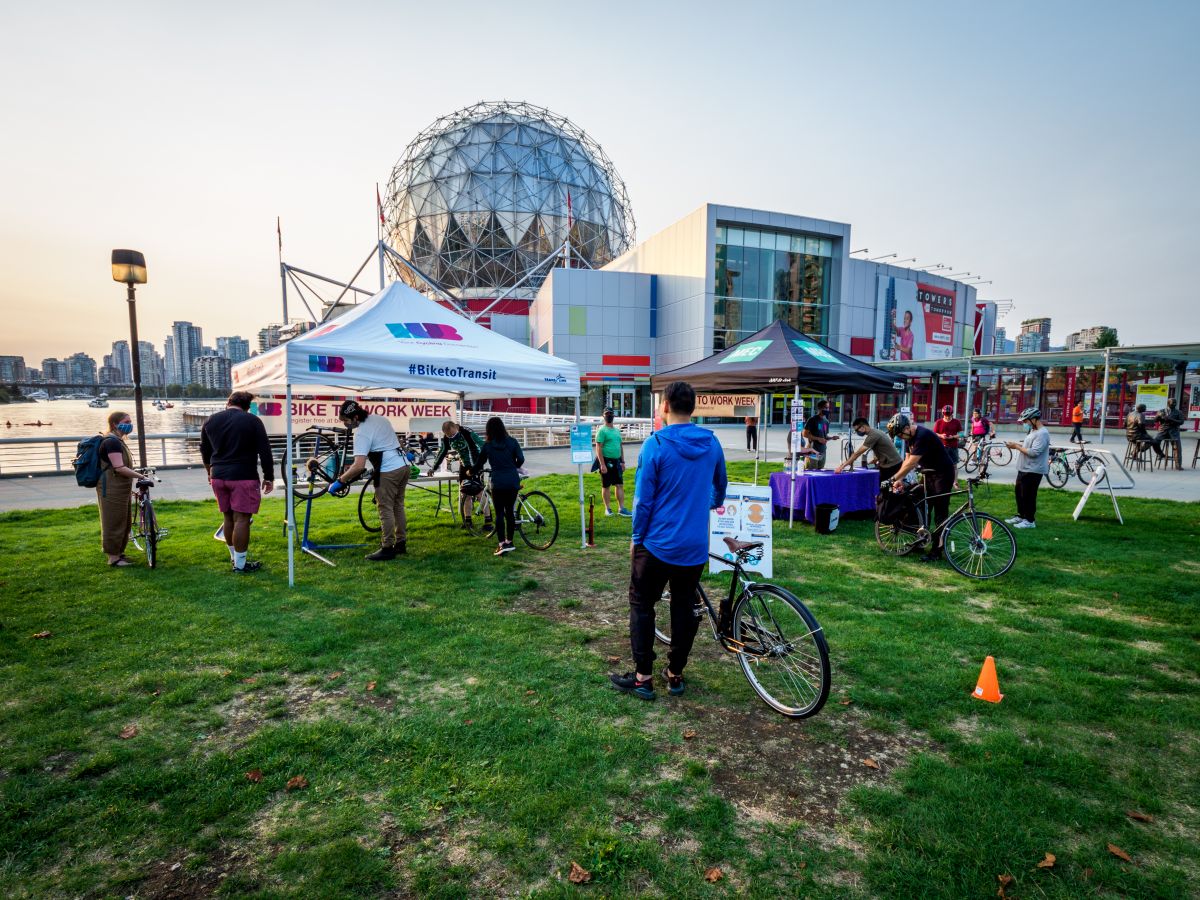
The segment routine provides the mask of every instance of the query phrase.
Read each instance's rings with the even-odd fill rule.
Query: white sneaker
[[[612,517],[614,514],[612,510],[607,508],[605,510],[605,517]]]
[[[1019,516],[1014,516],[1005,520],[1006,524],[1015,526],[1019,526],[1024,520]]]
[[[1027,529],[1031,529],[1036,528],[1036,523],[1024,520],[1021,520],[1013,526],[1017,528]]]

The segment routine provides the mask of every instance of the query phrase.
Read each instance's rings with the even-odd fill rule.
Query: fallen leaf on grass
[[[607,656],[607,662],[614,665],[619,663],[621,658],[617,656]]]
[[[1046,852],[1043,860],[1036,864],[1036,868],[1053,868],[1056,862],[1056,858],[1054,854]]]
[[[710,883],[714,883],[721,880],[723,877],[723,871],[718,867],[712,867],[707,869],[704,876],[706,881]]]
[[[376,690],[377,681],[369,681],[366,686],[366,689],[368,692]]]
[[[525,692],[526,697],[527,696],[536,695],[536,690],[532,689],[530,689]]]
[[[254,783],[260,783],[263,779],[263,774],[260,769],[253,769],[246,772],[244,776],[247,781]]]
[[[692,740],[697,736],[697,732],[693,729],[688,729],[683,732],[682,736],[684,740]]]
[[[337,671],[332,673],[328,676],[327,680],[332,681],[342,676],[343,672],[341,671]]]
[[[131,724],[122,729],[118,736],[123,740],[127,740],[135,737],[138,733],[138,726]]]
[[[1148,823],[1153,821],[1153,816],[1136,810],[1130,810],[1126,812],[1127,817],[1136,821]]]
[[[1133,863],[1132,858],[1121,848],[1111,843],[1107,843],[1107,849],[1109,853],[1127,862]]]
[[[847,706],[850,705],[854,702],[852,698],[847,697],[837,702],[841,705]]]
[[[864,766],[878,770],[880,767],[878,763],[874,759],[870,758],[866,758],[861,761]]]
[[[801,863],[800,861],[798,868],[802,870],[807,868],[807,863],[806,861],[802,861]]]
[[[591,873],[582,867],[576,862],[572,861],[571,864],[568,879],[571,883],[578,884],[588,883],[591,879]]]
[[[300,774],[289,779],[286,785],[286,791],[290,791],[307,788],[310,784],[305,777]]]
[[[997,896],[1001,898],[1007,898],[1006,889],[1012,885],[1015,879],[1009,874],[1002,874],[997,876],[1000,885],[997,892]]]
[[[34,639],[44,639],[48,638],[52,636],[52,632],[47,630],[33,634],[31,637]]]
[[[151,696],[159,696],[161,693],[161,689],[155,689],[151,694]]]

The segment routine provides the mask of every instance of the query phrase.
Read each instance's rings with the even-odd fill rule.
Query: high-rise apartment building
[[[147,341],[138,341],[142,385],[146,387],[160,387],[166,384],[163,359],[157,352],[153,344]]]
[[[1109,326],[1093,326],[1068,335],[1065,344],[1067,350],[1083,350],[1095,348],[1102,334],[1107,330]]]
[[[128,340],[119,340],[112,343],[111,365],[119,370],[120,376],[116,383],[132,384],[133,380],[132,367],[132,359]]]
[[[259,352],[266,352],[280,345],[281,342],[280,333],[283,326],[278,324],[273,324],[265,327],[258,332],[258,340]]]
[[[196,381],[192,371],[193,360],[203,355],[203,346],[202,329],[184,321],[175,321],[172,327],[172,334],[179,384],[186,385]]]
[[[1044,352],[1049,350],[1050,342],[1051,318],[1038,318],[1021,321],[1021,331],[1017,343],[1017,352]]]
[[[65,384],[70,383],[69,374],[69,368],[67,363],[56,358],[47,358],[42,360],[43,378],[45,383],[56,384]]]
[[[175,345],[173,336],[169,336],[165,339],[164,346],[164,357],[165,379],[166,383],[172,385],[181,384],[181,382],[175,350]]]
[[[96,361],[85,353],[79,352],[67,358],[66,363],[68,370],[68,380],[70,384],[89,385],[97,384],[97,368]]]
[[[217,354],[230,360],[231,364],[236,364],[249,358],[249,342],[239,336],[217,337]]]
[[[28,373],[23,356],[0,356],[0,384],[13,384],[26,382],[28,378]]]
[[[229,391],[231,384],[231,364],[228,358],[214,354],[197,357],[193,362],[193,383],[197,383],[206,388]]]

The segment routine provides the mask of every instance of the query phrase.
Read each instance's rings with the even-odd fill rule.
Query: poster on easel
[[[739,483],[729,483],[723,504],[710,511],[709,552],[728,561],[724,563],[710,557],[709,572],[713,573],[731,570],[734,556],[723,539],[728,536],[741,541],[763,541],[762,562],[746,564],[745,568],[768,578],[773,577],[772,506],[770,487]]]

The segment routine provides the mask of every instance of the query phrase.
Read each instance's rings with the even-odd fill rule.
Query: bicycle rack
[[[336,567],[336,563],[317,551],[324,550],[350,549],[371,546],[366,543],[332,544],[319,544],[310,539],[311,508],[315,498],[309,498],[301,501],[305,506],[304,522],[299,545],[300,550],[331,567]],[[284,527],[286,532],[289,523],[285,517]]]

